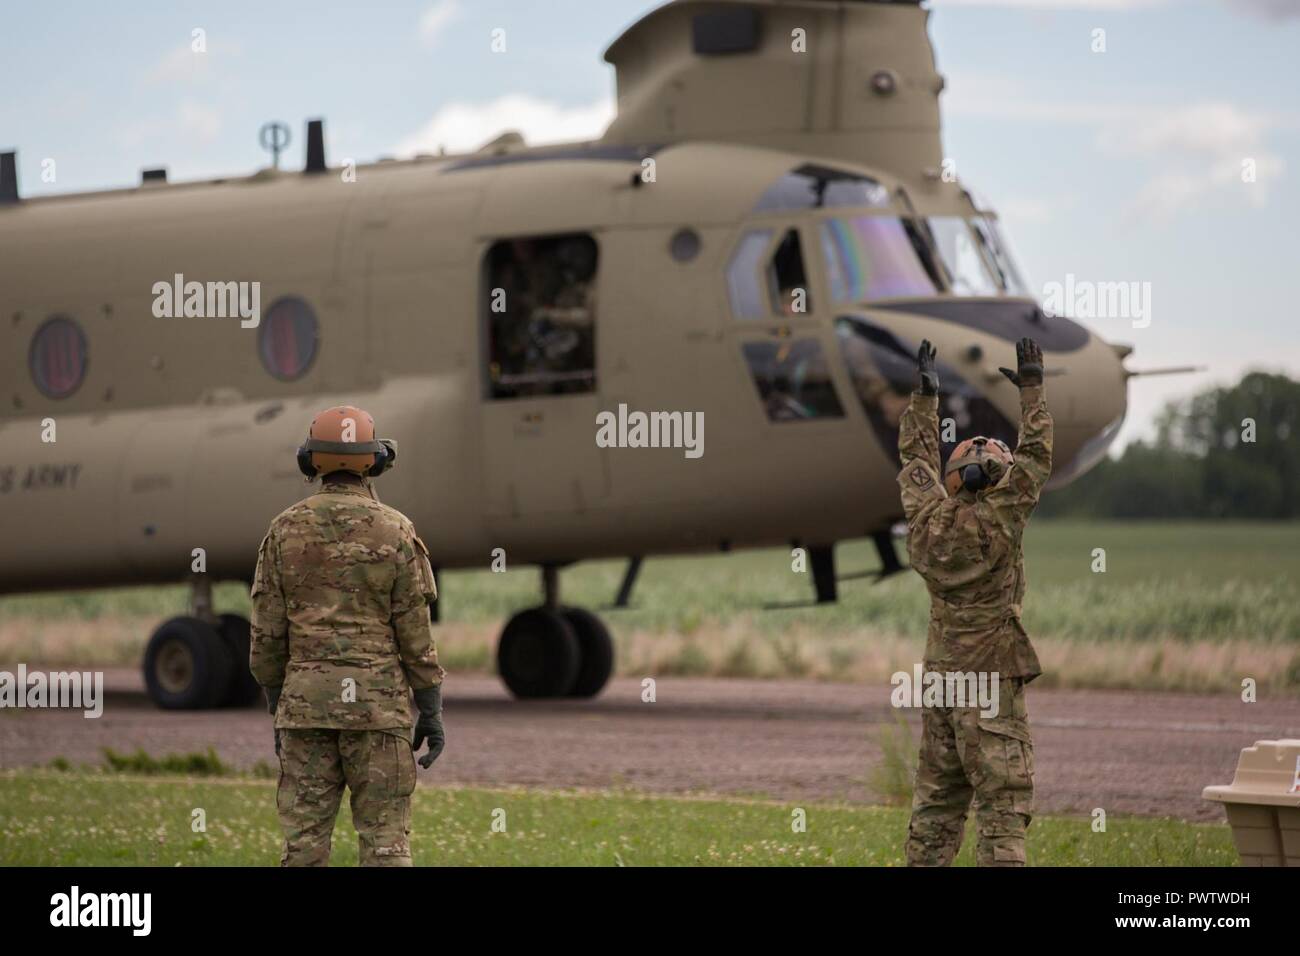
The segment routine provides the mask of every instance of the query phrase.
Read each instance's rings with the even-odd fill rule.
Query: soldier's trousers
[[[906,850],[908,866],[947,866],[960,849],[969,807],[973,798],[978,836],[976,859],[980,866],[1016,866],[1025,864],[1025,833],[1031,819],[1033,803],[1033,754],[1022,680],[1000,679],[998,716],[982,718],[978,708],[927,707],[923,713],[923,729]]]
[[[349,788],[353,822],[359,838],[359,863],[364,866],[410,866],[410,797],[416,784],[416,769],[409,739],[402,732],[281,729],[281,772],[277,793],[277,806],[285,841],[281,866],[327,866],[330,858],[331,838],[344,787]]]

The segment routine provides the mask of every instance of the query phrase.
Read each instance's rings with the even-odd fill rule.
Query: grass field
[[[1254,677],[1262,690],[1300,694],[1300,524],[1042,522],[1031,524],[1026,540],[1027,595],[1023,617],[1047,671],[1040,685],[1151,688],[1215,691],[1239,688],[1242,676]],[[630,609],[606,613],[618,644],[620,672],[634,675],[667,674],[879,680],[917,660],[923,646],[929,600],[918,576],[906,572],[879,583],[862,580],[843,583],[838,605],[766,611],[767,605],[806,601],[812,592],[808,574],[793,573],[788,549],[703,557],[647,559]],[[0,660],[135,666],[149,633],[161,619],[184,611],[186,590],[179,586],[0,598]],[[500,575],[478,570],[443,574],[439,649],[451,670],[490,670],[496,636],[509,613],[538,601],[536,569],[519,568]],[[600,610],[611,602],[623,571],[621,562],[594,562],[567,569],[562,576],[564,601]],[[878,566],[871,544],[856,541],[837,550],[841,574]],[[247,613],[248,599],[241,585],[218,586],[218,609]],[[1105,549],[1105,573],[1092,571],[1097,548]]]
[[[908,812],[903,808],[797,805],[762,801],[652,797],[623,793],[579,793],[420,787],[413,800],[413,854],[418,865],[901,865]],[[0,771],[0,865],[274,865],[278,862],[280,843],[272,782],[248,778],[159,777],[73,771]],[[1031,865],[1095,866],[1166,865],[1227,866],[1237,863],[1228,828],[1161,819],[1111,818],[1104,833],[1093,832],[1090,818],[1039,818],[1029,828],[1028,855]],[[357,851],[345,800],[335,834],[334,865],[356,865]],[[794,832],[795,809],[806,812],[806,832]],[[192,830],[196,810],[203,810],[206,833]],[[973,847],[968,841],[957,862],[972,864]],[[493,821],[504,819],[505,832],[493,832]]]

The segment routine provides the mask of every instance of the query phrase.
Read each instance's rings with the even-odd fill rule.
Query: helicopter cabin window
[[[787,229],[773,250],[769,253],[774,230],[756,230],[746,233],[736,248],[727,269],[728,288],[733,314],[739,319],[758,319],[801,316],[812,311],[811,296],[798,230]]]
[[[275,301],[267,311],[259,326],[258,337],[259,354],[264,368],[273,376],[282,381],[293,381],[304,375],[310,368],[316,356],[319,342],[319,327],[315,313],[309,304],[297,296],[285,296]]]
[[[42,394],[52,399],[61,399],[72,395],[84,381],[87,365],[87,339],[80,326],[70,317],[57,315],[49,318],[37,329],[31,341],[28,358],[30,373],[35,384]]]
[[[819,228],[832,301],[838,303],[856,303],[885,298],[935,295],[937,290],[936,267],[922,256],[924,243],[911,225],[896,217],[875,215],[825,220]]]
[[[592,392],[595,388],[594,324],[598,251],[596,241],[586,233],[500,240],[491,246],[486,256],[487,376],[489,398],[500,399],[547,396]]]
[[[831,380],[828,364],[820,343],[815,339],[783,339],[778,341],[749,342],[743,345],[743,354],[769,420],[773,422],[790,422],[843,417],[843,411]]]

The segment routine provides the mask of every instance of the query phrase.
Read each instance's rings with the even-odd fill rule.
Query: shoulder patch
[[[929,471],[923,464],[917,462],[909,469],[908,476],[914,485],[923,491],[929,488],[935,482]]]

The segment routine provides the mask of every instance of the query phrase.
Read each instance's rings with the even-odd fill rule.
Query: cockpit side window
[[[768,417],[771,422],[805,421],[823,418],[842,418],[844,413],[835,392],[826,358],[819,341],[811,338],[748,342],[743,345],[743,354]]]
[[[742,237],[727,267],[727,280],[729,297],[733,315],[741,319],[760,319],[768,316],[767,296],[759,277],[759,268],[773,235],[772,230],[752,230]]]
[[[935,278],[920,254],[914,231],[898,217],[871,215],[824,220],[819,227],[832,303],[856,303],[884,298],[935,295],[937,287]]]
[[[799,233],[796,229],[789,229],[780,242],[768,266],[768,279],[774,295],[774,309],[777,314],[788,316],[802,316],[812,311],[811,295],[800,242]]]
[[[487,375],[488,398],[503,399],[590,392],[595,390],[594,328],[598,250],[595,240],[588,234],[562,234],[558,235],[499,240],[490,247],[486,256]]]
[[[806,266],[798,230],[792,228],[785,231],[773,249],[769,252],[776,230],[767,229],[750,231],[743,236],[732,257],[727,269],[728,290],[733,314],[738,318],[753,320],[802,316],[812,311],[811,294]]]

